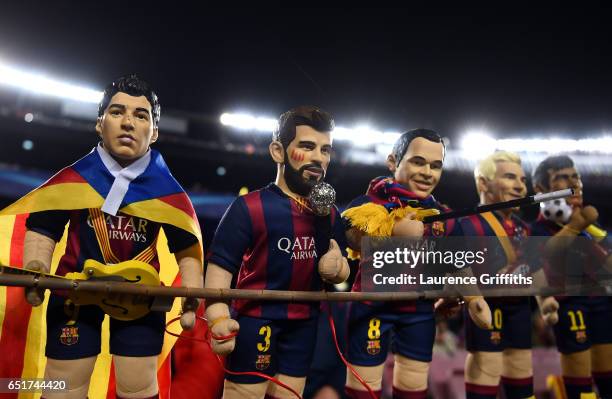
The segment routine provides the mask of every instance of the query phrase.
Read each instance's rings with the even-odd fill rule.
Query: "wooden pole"
[[[458,296],[455,292],[439,290],[400,292],[339,292],[305,291],[259,290],[199,288],[154,286],[122,282],[110,281],[75,280],[34,275],[19,275],[0,273],[0,285],[10,286],[33,287],[44,289],[101,292],[109,294],[125,294],[158,297],[182,297],[205,298],[221,300],[241,299],[273,301],[298,302],[307,301],[401,301],[421,299],[436,299],[441,297]],[[583,295],[586,290],[597,288],[601,290],[602,286],[588,286],[547,287],[512,289],[492,289],[481,292],[486,296],[507,296],[511,292],[512,296],[555,295]]]
[[[60,279],[45,276],[17,275],[0,273],[0,285],[12,286],[33,287],[45,289],[83,291],[127,294],[151,296],[176,297],[189,297],[227,300],[234,299],[243,299],[292,302],[301,301],[398,301],[431,298],[436,298],[441,294],[437,291],[405,292],[334,292],[312,291],[251,290],[239,289],[220,289],[154,286],[121,282]]]

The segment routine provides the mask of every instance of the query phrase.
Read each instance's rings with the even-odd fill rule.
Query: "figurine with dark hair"
[[[106,88],[95,128],[101,141],[88,155],[61,171],[40,187],[3,211],[7,213],[29,212],[23,257],[24,268],[49,273],[53,252],[68,223],[66,250],[59,262],[56,274],[61,276],[75,272],[82,272],[86,261],[91,259],[103,264],[105,272],[112,273],[117,263],[137,260],[157,274],[164,265],[160,265],[157,250],[157,241],[161,228],[167,237],[169,250],[174,254],[180,269],[182,286],[201,287],[203,283],[201,234],[195,213],[188,197],[168,169],[161,155],[149,147],[158,138],[159,103],[156,95],[147,83],[132,75],[118,79]],[[104,313],[98,306],[74,304],[63,292],[52,292],[46,314],[47,330],[45,379],[67,381],[68,392],[45,392],[46,398],[86,398],[97,355],[101,349],[101,329]],[[157,364],[164,337],[165,312],[152,311],[144,316],[133,320],[110,319],[110,351],[113,356],[117,398],[152,398],[158,395]],[[184,301],[181,323],[186,329],[194,326],[197,301]],[[35,289],[26,289],[26,300],[35,307],[44,300],[43,292]]]
[[[359,251],[362,236],[383,237],[401,237],[444,236],[453,227],[439,221],[427,226],[414,218],[420,212],[423,216],[448,210],[431,195],[441,177],[445,152],[444,141],[435,131],[424,129],[415,129],[401,135],[387,159],[387,166],[393,177],[378,177],[372,180],[365,194],[353,200],[343,215],[348,224],[347,237],[352,250]],[[435,335],[434,304],[432,300],[419,300],[407,302],[394,303],[356,302],[351,305],[347,330],[349,331],[348,360],[360,376],[380,395],[383,370],[388,348],[390,344],[395,358],[393,378],[393,396],[399,398],[425,398],[427,393],[427,379]],[[491,316],[486,303],[481,296],[465,297],[473,319],[483,328],[489,328]],[[351,373],[347,373],[346,394],[352,398],[370,398],[369,394]],[[352,291],[361,291],[361,270],[358,271]],[[391,331],[395,334],[391,343]]]
[[[549,156],[539,164],[533,174],[534,191],[543,193],[570,188],[574,189],[574,195],[560,205],[570,207],[571,212],[559,212],[568,216],[559,218],[546,212],[546,205],[542,208],[537,220],[532,224],[532,236],[551,236],[546,245],[546,252],[552,256],[549,269],[560,269],[564,263],[572,269],[571,274],[582,275],[582,279],[594,285],[598,283],[597,269],[605,264],[608,268],[611,262],[612,244],[606,232],[597,225],[598,213],[594,207],[583,205],[583,186],[581,178],[571,158],[565,155]],[[605,398],[612,397],[612,330],[609,324],[612,317],[612,296],[567,296],[557,298],[559,305],[559,321],[554,327],[557,348],[561,355],[561,366],[567,399],[594,398],[593,381],[597,387],[600,397]],[[579,237],[583,240],[590,240],[592,244],[578,251],[568,249],[575,237]]]
[[[271,157],[277,165],[276,181],[261,189],[237,198],[225,213],[215,234],[211,248],[205,282],[206,288],[229,288],[233,277],[237,273],[236,288],[251,289],[317,291],[323,289],[323,282],[340,283],[349,277],[349,266],[341,248],[345,248],[344,229],[337,208],[333,207],[328,218],[330,229],[319,229],[316,215],[306,198],[314,185],[324,179],[331,159],[331,135],[334,125],[330,115],[316,107],[301,106],[282,114],[269,147]],[[235,300],[232,305],[232,314],[227,303],[208,300],[206,315],[213,338],[213,350],[219,354],[229,354],[226,367],[232,372],[244,372],[257,371],[276,378],[300,394],[303,390],[315,347],[319,303],[245,300]],[[228,374],[225,381],[224,399],[261,398],[265,397],[284,398],[293,397],[289,391],[259,376]]]

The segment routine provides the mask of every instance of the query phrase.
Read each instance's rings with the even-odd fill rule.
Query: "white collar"
[[[104,165],[114,178],[114,181],[101,209],[106,213],[111,214],[116,216],[119,209],[131,182],[145,171],[149,164],[151,159],[151,150],[149,149],[143,156],[126,167],[122,167],[108,152],[100,143],[96,146],[96,150],[100,157]]]

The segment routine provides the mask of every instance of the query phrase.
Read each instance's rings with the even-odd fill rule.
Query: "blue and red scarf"
[[[395,209],[407,206],[414,208],[422,208],[426,209],[437,208],[440,206],[432,195],[421,198],[390,177],[381,176],[373,179],[370,183],[366,193],[372,200],[375,204],[383,205],[389,212]]]
[[[114,178],[105,166],[98,153],[95,149],[73,164],[63,169],[42,185],[7,207],[0,210],[0,215],[14,215],[51,210],[70,210],[94,208],[101,208],[112,186]],[[195,236],[201,243],[201,233],[195,211],[189,198],[178,182],[174,179],[160,153],[151,149],[151,159],[144,172],[131,182],[121,204],[119,212],[161,223],[167,223],[182,229]]]

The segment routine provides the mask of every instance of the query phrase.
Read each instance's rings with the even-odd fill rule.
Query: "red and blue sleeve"
[[[241,265],[244,253],[251,247],[252,239],[252,222],[243,197],[238,197],[230,206],[223,216],[215,233],[209,252],[208,261],[216,264],[233,274],[237,272]]]
[[[338,244],[341,250],[343,256],[347,257],[346,249],[348,245],[345,232],[345,226],[342,219],[338,209],[335,205],[332,211],[332,231],[333,237]]]

